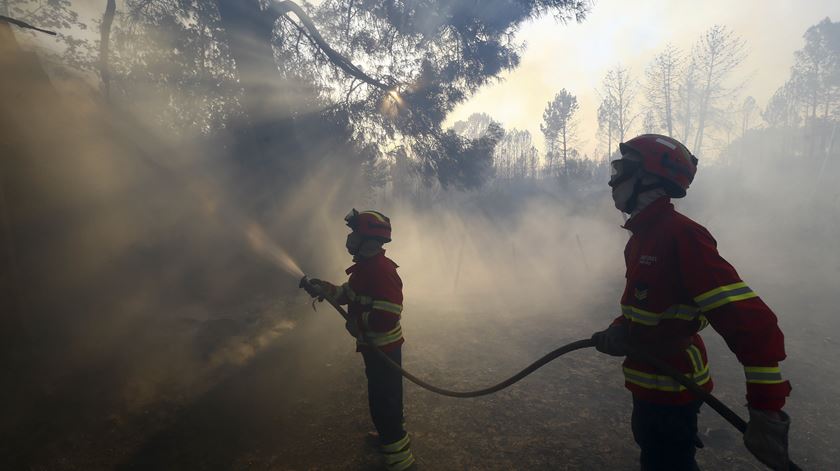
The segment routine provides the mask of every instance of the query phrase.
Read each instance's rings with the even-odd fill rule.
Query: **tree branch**
[[[30,29],[41,32],[51,35],[56,35],[56,32],[36,27],[29,24],[20,20],[0,15],[0,21],[4,21],[26,29]]]
[[[308,36],[315,44],[327,57],[332,63],[350,75],[360,80],[383,90],[388,90],[390,87],[386,84],[368,75],[335,50],[330,47],[320,34],[317,28],[311,18],[301,7],[291,0],[286,0],[272,4],[272,8],[274,12],[281,16],[285,16],[290,12],[294,13],[304,25],[309,33]]]

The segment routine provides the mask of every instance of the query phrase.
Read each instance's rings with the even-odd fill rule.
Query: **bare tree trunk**
[[[707,78],[700,107],[698,118],[698,125],[693,152],[700,153],[703,139],[706,117],[708,112],[709,102],[711,98],[712,77],[716,60],[715,54],[713,53],[709,60]]]
[[[668,132],[668,136],[671,137],[673,136],[673,125],[672,110],[671,87],[672,87],[671,80],[671,71],[669,66],[669,74],[666,83],[664,92],[665,96],[666,118],[666,125]]]
[[[110,73],[108,60],[111,28],[115,14],[116,4],[116,0],[107,0],[106,7],[103,17],[100,32],[101,37],[100,42],[100,53],[99,64],[100,76],[102,84],[102,89],[106,102],[110,100]]]
[[[567,144],[567,131],[565,125],[562,131],[563,143],[563,170],[564,174],[567,174],[568,170],[567,165],[567,155],[568,151]]]

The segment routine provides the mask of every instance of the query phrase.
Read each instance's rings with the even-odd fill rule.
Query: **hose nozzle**
[[[299,284],[299,288],[304,289],[310,289],[312,286],[307,276],[305,274],[300,280]]]

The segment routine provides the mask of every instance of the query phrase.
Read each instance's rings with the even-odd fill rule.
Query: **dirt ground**
[[[336,315],[323,304],[316,313],[296,300],[292,305],[298,324],[242,363],[217,369],[210,379],[191,393],[163,394],[135,411],[98,401],[96,391],[85,397],[57,399],[23,422],[13,441],[4,445],[5,469],[50,470],[379,470],[376,452],[364,444],[364,434],[370,429],[362,364]],[[637,470],[637,451],[629,430],[630,396],[621,383],[619,361],[585,349],[561,358],[511,388],[489,397],[462,400],[438,396],[405,382],[405,411],[414,451],[422,470],[592,469]],[[523,306],[515,312],[477,304],[475,309],[437,307],[429,310],[406,304],[404,367],[438,385],[455,389],[472,389],[496,382],[561,344],[583,338],[610,322],[612,303],[592,307],[589,318],[551,306]],[[805,469],[832,470],[840,458],[838,448],[840,409],[835,400],[838,383],[828,366],[838,357],[837,322],[829,323],[830,306],[804,305],[791,298],[782,309],[805,308],[818,313],[795,325],[783,318],[790,355],[783,368],[795,389],[787,409],[793,418],[791,456]],[[702,469],[762,470],[743,448],[736,432],[706,407],[700,414],[701,437],[707,446],[697,454]],[[716,333],[706,332],[718,397],[745,416],[741,367]],[[223,336],[234,329],[235,321],[218,322]]]

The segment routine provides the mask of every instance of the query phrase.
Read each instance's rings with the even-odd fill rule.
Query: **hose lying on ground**
[[[391,367],[399,371],[405,378],[423,388],[432,392],[449,397],[464,398],[477,397],[494,393],[504,389],[514,384],[553,360],[572,351],[595,346],[591,339],[583,339],[563,346],[545,355],[524,369],[504,381],[483,389],[472,391],[453,391],[435,386],[420,379],[405,370],[374,345],[370,345],[373,351]],[[747,429],[747,423],[736,413],[711,394],[705,391],[691,379],[661,360],[640,349],[631,347],[629,354],[651,365],[662,373],[672,378],[702,400],[744,435]],[[345,309],[330,298],[324,298],[339,312],[346,321],[350,317]],[[789,470],[794,471],[801,471],[801,468],[789,459]]]

